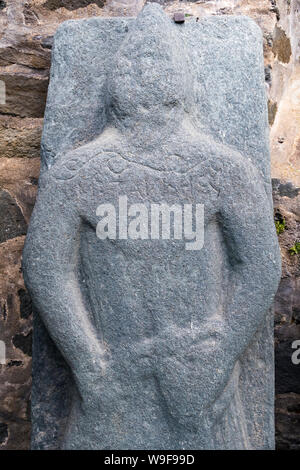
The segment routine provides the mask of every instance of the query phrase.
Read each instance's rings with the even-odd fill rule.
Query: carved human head
[[[109,83],[111,113],[114,119],[121,121],[136,119],[148,119],[149,115],[164,113],[168,113],[177,109],[189,109],[190,105],[192,89],[187,58],[184,50],[184,46],[178,30],[180,26],[173,23],[171,19],[165,15],[161,7],[156,4],[149,4],[142,11],[129,31],[127,36],[116,55],[112,76]]]

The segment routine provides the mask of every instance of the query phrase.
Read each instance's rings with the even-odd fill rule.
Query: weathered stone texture
[[[300,339],[300,254],[292,254],[290,250],[300,238],[300,189],[291,183],[284,183],[274,179],[273,184],[274,206],[275,213],[284,223],[283,229],[279,236],[282,258],[282,278],[275,301],[275,333],[276,395],[276,440],[278,449],[299,449],[300,424],[299,419],[300,395],[300,365],[293,364],[291,359],[293,351],[292,346],[293,341]]]
[[[6,104],[0,104],[0,113],[4,114],[20,116],[21,117],[43,117],[48,85],[48,78],[46,73],[42,74],[33,72],[26,67],[18,65],[13,65],[0,68],[0,80],[4,81],[6,85]]]
[[[34,204],[39,168],[39,159],[17,158],[0,158],[0,209],[2,221],[0,231],[0,339],[6,343],[6,365],[0,365],[0,449],[27,449],[29,445],[30,433],[30,399],[31,377],[31,334],[32,312],[30,299],[24,287],[21,271],[21,257],[27,225]]]
[[[0,158],[6,157],[7,158],[30,158],[39,157],[40,153],[40,144],[42,129],[42,119],[20,118],[16,118],[9,116],[0,115]]]
[[[21,236],[7,241],[0,244],[0,303],[1,307],[0,324],[0,339],[6,343],[6,365],[0,365],[0,449],[4,447],[8,449],[27,449],[30,437],[30,401],[31,367],[30,343],[31,327],[31,312],[28,311],[28,318],[22,318],[20,314],[20,299],[19,292],[24,290],[20,262],[25,237]]]
[[[143,5],[145,0],[107,0],[103,6],[101,0],[93,3],[83,0],[30,0],[7,0],[0,3],[0,72],[9,85],[9,99],[7,108],[0,106],[1,111],[12,115],[0,115],[0,189],[10,194],[27,222],[31,213],[38,176],[38,161],[30,162],[29,158],[38,157],[43,111],[45,102],[53,34],[61,22],[67,19],[100,16],[136,15]],[[281,181],[280,197],[276,196],[275,204],[285,215],[290,228],[279,236],[283,257],[283,280],[278,293],[276,305],[276,336],[278,345],[291,329],[291,334],[285,344],[286,352],[277,348],[277,360],[281,361],[280,356],[290,354],[290,342],[300,311],[299,286],[299,256],[290,256],[288,249],[300,234],[296,232],[296,225],[299,218],[299,202],[297,209],[295,194],[300,186],[299,173],[300,146],[299,141],[299,118],[300,114],[299,85],[299,18],[300,0],[240,0],[184,2],[159,0],[170,15],[183,8],[185,13],[200,17],[212,14],[245,14],[255,19],[263,31],[266,80],[270,103],[271,143],[272,169],[274,178]],[[24,288],[18,274],[22,236],[0,244],[6,253],[1,270],[1,279],[5,279],[10,271],[10,284],[14,286],[13,294],[4,291],[0,317],[7,319],[8,304],[10,313],[15,309],[9,328],[9,341],[17,334],[29,334],[27,318],[20,319],[19,304]],[[300,396],[292,392],[280,393],[277,405],[277,439],[279,448],[299,448],[299,408]],[[0,412],[0,441],[3,448],[29,448],[29,423],[18,420],[20,401],[10,402],[10,414]],[[24,363],[24,353],[16,348],[20,357],[14,358],[9,369],[9,376],[3,375],[3,365],[1,371],[1,380],[17,384],[19,396],[28,397],[30,386],[28,380],[31,371]],[[277,374],[277,384],[286,381]],[[290,180],[293,184],[291,192],[287,184]],[[14,100],[14,86],[19,100]],[[283,336],[279,333],[282,327],[285,332]]]
[[[299,394],[291,393],[281,394],[277,395],[276,406],[276,410],[275,408],[277,422],[276,431],[276,441],[278,450],[299,450],[300,446],[300,435],[299,431],[300,425],[300,405]]]
[[[286,64],[290,61],[292,53],[291,48],[291,44],[290,40],[283,29],[282,29],[276,25],[274,34],[273,39],[273,47],[272,49],[276,59],[281,62]]]

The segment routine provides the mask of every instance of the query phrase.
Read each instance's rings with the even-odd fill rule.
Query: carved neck
[[[113,124],[129,143],[134,147],[141,147],[146,150],[150,150],[159,147],[164,143],[170,140],[174,134],[176,134],[178,129],[184,127],[184,123],[189,119],[183,109],[173,108],[162,112],[161,107],[158,107],[150,111],[146,110],[137,110],[135,115],[126,116],[124,119],[115,119]]]

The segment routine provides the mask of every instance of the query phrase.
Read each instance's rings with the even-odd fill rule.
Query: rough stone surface
[[[273,75],[272,86],[269,91],[271,100],[278,103],[276,114],[270,135],[272,162],[272,176],[285,182],[291,181],[296,187],[300,188],[300,147],[299,143],[300,127],[300,65],[299,61],[300,53],[300,44],[299,40],[300,30],[300,1],[291,1],[289,6],[284,2],[280,2],[281,19],[274,31],[274,35],[272,48],[275,53],[275,59],[273,65]],[[287,8],[289,8],[287,16]]]
[[[277,396],[276,405],[277,424],[276,435],[277,450],[299,450],[300,444],[300,436],[299,432],[300,424],[300,414],[299,395],[292,393],[285,394],[281,394]]]
[[[7,67],[4,69],[0,67],[0,80],[4,81],[6,85],[6,103],[0,105],[0,112],[4,114],[9,114],[24,117],[43,117],[44,111],[44,105],[46,98],[48,83],[48,78],[46,74],[39,74],[33,73],[26,67],[12,65]]]
[[[20,300],[18,292],[25,289],[21,273],[21,257],[24,241],[24,235],[7,241],[0,244],[0,339],[6,343],[6,364],[0,366],[0,449],[27,449],[30,436],[30,396],[31,374],[30,337],[32,316],[29,311],[27,319],[20,316]]]
[[[98,5],[99,7],[103,7],[105,3],[105,0],[70,0],[72,1],[66,0],[46,0],[46,1],[43,5],[44,8],[51,10],[55,10],[61,8],[65,8],[68,10],[75,10],[79,8],[83,8],[92,3]]]
[[[266,86],[270,102],[271,146],[272,173],[284,192],[279,198],[276,190],[274,195],[282,210],[287,206],[289,225],[293,227],[292,244],[299,235],[295,230],[295,222],[299,217],[299,206],[290,207],[289,186],[293,186],[292,194],[299,190],[299,128],[300,102],[297,98],[299,74],[299,22],[300,0],[211,0],[194,2],[170,1],[159,0],[170,17],[180,9],[196,18],[209,15],[236,14],[248,15],[255,20],[263,31],[266,78]],[[63,20],[97,16],[135,16],[143,6],[145,0],[107,0],[103,9],[92,3],[80,8],[83,3],[74,3],[78,8],[73,10],[62,7],[51,10],[45,7],[45,0],[8,0],[0,3],[0,65],[5,68],[15,64],[28,66],[32,73],[39,75],[41,70],[49,71],[51,47],[54,32]],[[1,115],[0,134],[0,154],[12,160],[1,162],[1,187],[7,190],[22,208],[25,218],[29,218],[33,203],[38,173],[38,159],[31,163],[26,158],[22,163],[22,157],[38,156],[42,120]],[[279,242],[282,247],[283,279],[276,301],[276,331],[293,321],[300,309],[299,288],[299,255],[295,257],[288,254],[290,229],[279,235]],[[300,394],[279,394],[280,408],[276,408],[277,443],[280,448],[284,439],[284,448],[296,447],[300,433],[294,413],[288,411],[290,400],[300,403]],[[18,420],[19,400],[11,400],[9,418],[1,412],[0,420],[3,424],[3,436],[8,431],[10,438],[3,441],[1,449],[29,447],[29,423]],[[1,377],[5,383],[17,384],[26,402],[30,389],[30,368],[16,359],[9,367],[10,375]],[[0,277],[7,280],[7,272],[11,272],[10,283],[17,284],[19,275],[15,268],[15,248],[18,244],[18,238],[4,243],[7,255],[1,268]],[[274,56],[273,45],[276,30],[276,26],[284,31],[291,44],[292,55],[289,63],[282,63]],[[27,334],[27,324],[11,309],[12,319],[7,339],[21,333]],[[44,106],[45,95],[38,93],[32,88],[33,99],[42,103],[38,106]],[[17,289],[12,293],[15,297],[14,308],[18,311],[19,294]],[[2,304],[6,302],[6,294],[1,291]],[[277,373],[277,383],[285,381]],[[6,315],[4,306],[1,314]],[[17,255],[21,258],[21,249]],[[286,345],[290,353],[290,344]]]
[[[289,63],[292,54],[291,47],[290,39],[287,36],[284,30],[279,27],[275,26],[275,30],[273,42],[273,51],[275,56],[280,62],[285,63]]]
[[[24,287],[21,271],[21,257],[27,225],[34,203],[39,171],[39,158],[0,158],[0,182],[1,194],[5,196],[5,207],[1,206],[1,215],[6,224],[1,224],[1,232],[3,236],[0,245],[0,339],[6,343],[6,365],[0,365],[0,449],[28,449],[30,438],[30,401],[31,379],[31,360],[30,353],[31,347],[32,311],[30,299]]]
[[[299,440],[300,430],[299,417],[300,395],[300,372],[299,365],[293,364],[291,358],[294,351],[292,343],[300,338],[300,300],[299,296],[300,288],[300,254],[291,254],[290,249],[300,238],[300,188],[294,186],[291,182],[283,183],[277,179],[273,179],[273,185],[274,205],[275,213],[280,215],[285,224],[284,229],[279,235],[283,265],[282,278],[275,301],[275,331],[276,395],[276,441],[278,449],[299,449]]]
[[[261,35],[259,28],[249,18],[224,16],[176,24],[156,4],[148,4],[136,21],[91,19],[63,24],[55,37],[53,60],[43,136],[43,172],[40,178],[40,188],[23,255],[24,277],[35,306],[55,344],[46,340],[45,331],[35,324],[33,408],[33,448],[94,449],[268,449],[274,447],[273,397],[273,342],[271,306],[280,278],[280,255],[273,219],[267,130],[268,126]],[[201,251],[187,251],[183,240],[100,240],[96,235],[98,204],[111,203],[116,207],[122,194],[128,196],[128,204],[143,203],[149,208],[151,203],[184,204],[204,204],[205,243]],[[45,403],[46,391],[58,377],[65,386]],[[61,358],[56,368],[54,350],[57,346],[72,372],[63,375],[66,368]],[[17,338],[24,351],[27,346],[25,338]],[[87,123],[90,134],[83,138]],[[93,93],[97,93],[98,101],[94,104]],[[217,86],[209,87],[214,77]]]
[[[27,224],[28,223],[34,204],[36,194],[40,163],[39,158],[0,158],[0,185],[1,189],[10,195],[13,199],[15,203],[19,208]]]
[[[0,191],[0,205],[1,215],[5,218],[6,222],[5,226],[2,226],[0,232],[0,243],[12,238],[22,235],[26,235],[26,224],[24,218],[20,209],[9,194],[9,193],[5,191]]]
[[[42,119],[34,119],[28,118],[20,119],[9,116],[0,116],[0,152],[1,158],[28,158],[39,157],[40,151],[40,144],[42,129]]]

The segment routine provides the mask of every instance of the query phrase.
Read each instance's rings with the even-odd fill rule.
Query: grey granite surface
[[[261,32],[252,20],[244,17],[216,17],[176,24],[164,14],[159,4],[149,3],[137,19],[93,19],[67,22],[60,26],[55,39],[42,145],[43,166],[39,184],[39,192],[24,250],[23,265],[25,280],[37,311],[34,344],[33,431],[32,447],[38,449],[268,449],[274,447],[273,396],[273,346],[271,305],[280,277],[280,254],[273,220],[270,180],[270,164]],[[152,237],[148,231],[153,205],[163,204],[204,208],[204,244],[192,250],[187,237]],[[116,237],[104,238],[100,217],[113,214],[127,197],[130,237],[120,236],[122,221],[109,219],[107,229]]]

